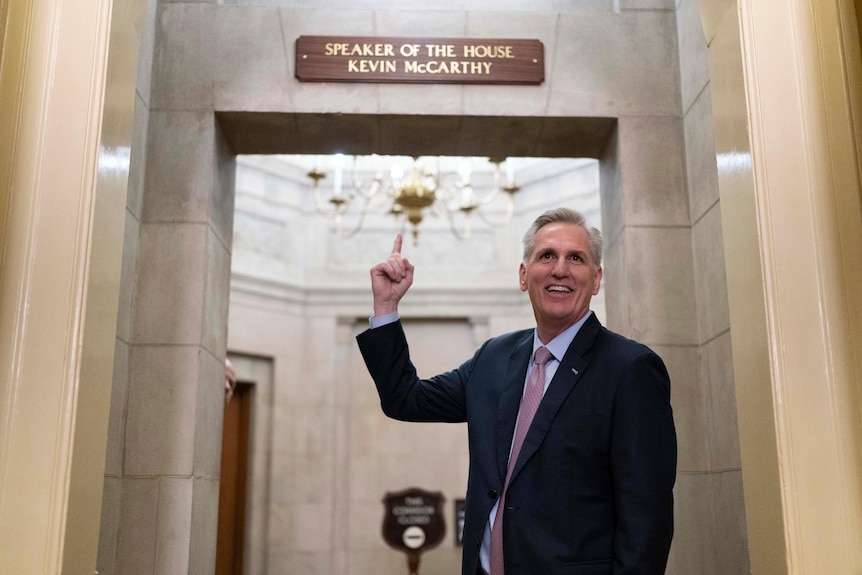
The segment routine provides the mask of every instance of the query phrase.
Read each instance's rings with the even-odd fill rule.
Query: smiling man
[[[401,253],[401,236],[397,237],[390,257],[371,269],[374,312],[369,329],[357,337],[359,346],[388,416],[405,421],[468,422],[470,466],[466,503],[462,575],[544,575],[548,574],[657,575],[664,573],[673,532],[673,490],[676,468],[676,439],[670,403],[670,383],[663,361],[647,347],[605,329],[588,307],[601,285],[601,234],[572,209],[560,208],[541,214],[526,232],[518,285],[529,294],[537,327],[489,339],[471,358],[455,370],[423,380],[417,376],[397,313],[398,303],[413,283],[414,267]]]

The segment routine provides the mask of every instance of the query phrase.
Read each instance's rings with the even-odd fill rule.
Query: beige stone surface
[[[679,50],[679,62],[682,109],[687,114],[693,103],[703,91],[709,80],[709,58],[707,44],[701,22],[698,0],[681,0],[677,9],[677,31]]]
[[[223,355],[216,356],[205,350],[199,350],[197,359],[199,363],[194,409],[193,413],[195,425],[195,436],[193,470],[194,477],[218,481],[220,474],[222,425],[224,405],[224,364]]]
[[[150,99],[150,109],[197,110],[213,110],[214,96],[212,91],[216,37],[211,33],[215,14],[213,6],[207,3],[159,3],[156,19],[156,41],[153,54],[152,85]]]
[[[693,227],[694,272],[698,293],[699,341],[706,342],[729,329],[730,323],[728,307],[724,249],[720,209],[717,204]]]
[[[225,7],[214,12],[212,35],[220,40],[212,46],[214,51],[213,66],[213,81],[214,106],[219,109],[235,109],[240,108],[265,110],[290,108],[293,83],[293,67],[291,39],[285,38],[283,34],[284,19],[290,17],[290,13],[274,7],[262,7],[252,10],[236,7]],[[244,25],[236,26],[241,21]]]
[[[231,240],[233,233],[233,217],[235,209],[236,170],[235,159],[235,153],[217,121],[214,127],[214,179],[209,199],[208,211],[209,215],[208,222],[229,254],[231,250]]]
[[[652,9],[657,10],[673,10],[676,6],[679,0],[620,0],[619,5],[622,10],[648,10]]]
[[[731,573],[752,573],[749,557],[749,548],[746,523],[743,490],[742,471],[734,470],[713,474],[713,491],[715,499],[715,510],[716,524],[714,541],[716,562],[715,569],[716,574]]]
[[[700,354],[697,347],[684,347],[654,346],[653,350],[661,357],[667,368],[671,383],[671,402],[677,437],[678,455],[677,467],[678,473],[689,473],[706,472],[710,470],[710,447],[712,439],[707,428],[709,383],[701,377]]]
[[[612,245],[606,245],[603,263],[602,289],[607,300],[614,303],[607,307],[607,328],[632,338],[631,301],[631,295],[626,287],[629,283],[625,243],[620,236]]]
[[[216,528],[218,521],[218,505],[213,503],[218,501],[219,493],[219,481],[211,479],[195,477],[189,479],[192,483],[191,526],[191,534],[188,553],[189,559],[187,570],[182,572],[207,574],[215,572],[216,562]]]
[[[203,317],[205,306],[204,291],[206,287],[207,251],[206,245],[209,228],[203,224],[145,223],[141,227],[138,256],[138,269],[147,273],[139,273],[135,304],[134,335],[136,344],[181,344],[194,345],[200,343]]]
[[[721,472],[740,469],[741,465],[736,400],[733,375],[733,359],[731,345],[731,333],[725,333],[703,346],[703,380],[708,390],[708,425],[710,440],[710,470]]]
[[[206,246],[207,256],[205,290],[203,296],[203,316],[201,330],[201,343],[214,357],[225,358],[226,348],[230,282],[230,262],[231,256],[228,249],[216,235],[210,227],[207,231],[207,241]]]
[[[120,506],[120,488],[121,482],[119,478],[106,476],[104,480],[101,508],[97,564],[102,575],[114,575],[114,563],[117,549],[118,529]]]
[[[124,416],[124,408],[126,403],[127,385],[129,374],[129,345],[119,340],[115,344],[114,366],[111,396],[111,403],[108,427],[108,435],[105,459],[105,476],[119,477],[122,472],[123,449],[125,421]]]
[[[705,89],[697,97],[687,112],[684,119],[685,139],[685,159],[691,222],[696,225],[702,216],[719,201],[715,143],[713,132],[713,119],[711,89]]]
[[[627,228],[624,232],[625,250],[629,297],[629,314],[632,337],[648,344],[674,344],[681,345],[697,343],[696,297],[694,291],[694,273],[692,259],[690,232],[685,228]]]
[[[555,44],[554,68],[548,71],[553,80],[553,90],[550,96],[548,111],[549,115],[574,116],[680,115],[680,95],[675,27],[675,14],[667,11],[628,11],[618,14],[601,12],[591,14],[589,19],[577,14],[560,14],[559,25],[560,32]],[[614,42],[607,42],[607,38],[614,38]]]
[[[675,533],[666,571],[667,575],[725,575],[730,572],[717,571],[714,541],[716,530],[714,519],[714,502],[711,494],[712,486],[711,475],[703,473],[683,473],[678,475],[674,491],[674,499]]]
[[[158,530],[159,489],[160,479],[155,477],[127,478],[122,480],[121,490],[122,496],[122,504],[119,514],[119,526],[114,573],[153,573],[155,567]]]
[[[128,344],[132,339],[133,330],[132,325],[134,313],[134,304],[136,277],[137,254],[140,232],[140,222],[127,210],[125,216],[125,221],[120,288],[118,304],[117,331],[117,339]]]
[[[145,108],[150,109],[150,91],[152,84],[155,39],[156,31],[156,18],[160,2],[156,0],[144,0],[142,4],[142,16],[136,24],[140,35],[140,46],[138,51],[137,80],[136,98],[142,101]],[[133,133],[133,137],[141,136],[140,132],[136,129]]]
[[[603,239],[606,246],[614,244],[618,238],[623,225],[622,196],[620,181],[620,152],[619,129],[616,125],[610,133],[599,157],[600,161],[599,171],[600,169],[601,216]]]
[[[150,111],[140,93],[136,91],[134,114],[133,140],[129,152],[129,175],[128,192],[126,200],[127,208],[136,219],[141,220],[144,188],[144,179],[146,171],[146,137]]]
[[[150,111],[145,194],[142,222],[207,222],[212,210],[211,205],[214,193],[216,161],[213,153],[215,133],[214,120],[211,113],[182,111],[154,111]]]
[[[191,539],[194,531],[192,520],[192,505],[194,481],[191,477],[162,477],[159,481],[157,515],[158,514],[154,573],[180,573],[187,572],[190,564],[189,558]]]
[[[194,468],[196,401],[200,363],[200,349],[195,346],[133,346],[130,353],[130,364],[124,457],[124,472],[127,476],[192,475]]]
[[[618,183],[622,197],[622,215],[626,226],[684,226],[689,225],[688,195],[685,187],[683,129],[682,121],[677,117],[626,117],[619,120],[618,126],[620,143],[619,162],[620,179]]]

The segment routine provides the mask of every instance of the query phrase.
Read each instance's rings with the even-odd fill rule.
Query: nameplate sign
[[[496,84],[541,84],[544,80],[544,47],[540,41],[532,39],[490,39],[330,36],[304,36],[297,37],[295,75],[298,80],[309,82],[368,82]]]

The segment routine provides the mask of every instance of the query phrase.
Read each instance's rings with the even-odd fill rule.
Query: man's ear
[[[599,267],[596,272],[594,280],[594,284],[593,295],[597,295],[599,293],[602,276],[602,269],[603,268]]]
[[[522,292],[527,290],[526,279],[526,268],[524,263],[522,262],[519,268],[519,286]]]

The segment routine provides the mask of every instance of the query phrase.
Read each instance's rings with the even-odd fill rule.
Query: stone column
[[[150,111],[146,174],[139,244],[132,342],[130,347],[119,526],[115,567],[116,573],[214,573],[223,400],[223,364],[226,348],[233,207],[234,161],[232,152],[221,135],[212,111]]]

